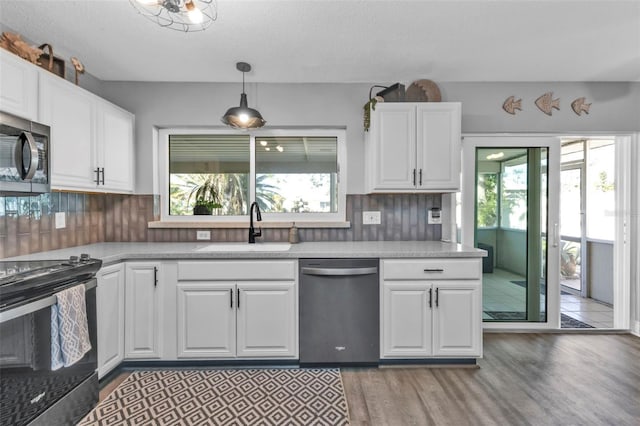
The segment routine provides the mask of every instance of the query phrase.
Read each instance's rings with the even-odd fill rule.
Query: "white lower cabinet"
[[[157,359],[162,357],[163,330],[161,322],[163,318],[162,311],[163,294],[162,290],[164,283],[160,281],[161,271],[161,262],[127,262],[126,267],[125,300],[125,358],[136,358]]]
[[[297,340],[296,323],[297,318],[295,289],[294,282],[244,282],[238,284],[237,327],[237,344],[236,353],[238,357],[292,357],[297,354],[296,345]]]
[[[480,259],[462,260],[447,260],[439,262],[436,258],[426,260],[382,260],[381,358],[478,357],[482,356],[481,267]]]
[[[124,338],[125,334],[124,321],[124,299],[125,271],[124,264],[120,263],[102,268],[97,274],[97,322],[98,344],[98,377],[102,378],[121,363],[124,358]]]
[[[188,261],[178,263],[177,304],[177,358],[297,358],[298,352],[297,337],[297,294],[295,282],[295,261],[241,261],[195,262]],[[212,280],[211,277],[229,278],[236,275],[236,280]]]
[[[403,281],[396,282],[383,282],[383,318],[382,322],[383,344],[382,356],[407,357],[424,357],[432,354],[432,310],[429,306],[429,292],[433,290],[430,285]]]
[[[234,302],[235,294],[235,283],[213,283],[188,282],[177,284],[177,313],[178,347],[177,354],[178,358],[199,357],[235,357],[235,343],[236,319]]]
[[[480,284],[476,282],[455,281],[451,282],[434,282],[434,286],[437,292],[435,296],[437,302],[434,308],[433,323],[433,354],[437,356],[461,356],[480,356],[482,335],[481,288]]]

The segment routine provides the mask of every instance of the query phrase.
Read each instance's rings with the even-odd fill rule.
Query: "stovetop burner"
[[[30,261],[0,261],[0,311],[15,307],[47,296],[60,290],[64,286],[83,281],[94,276],[101,267],[102,261],[98,259],[92,259],[87,253],[80,256],[72,256],[68,259],[62,260]]]

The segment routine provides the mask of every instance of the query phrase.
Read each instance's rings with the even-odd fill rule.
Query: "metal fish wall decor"
[[[560,110],[559,104],[561,99],[553,99],[553,92],[548,92],[536,99],[535,104],[541,111],[550,116],[552,115],[552,109]]]
[[[522,99],[520,99],[516,100],[514,96],[509,96],[504,102],[502,107],[504,111],[505,111],[510,114],[514,115],[516,114],[516,110],[518,110],[522,111],[521,103]]]
[[[589,109],[591,105],[591,103],[585,103],[586,99],[585,97],[581,97],[576,99],[571,103],[571,106],[574,112],[579,116],[581,116],[582,112],[589,114]]]

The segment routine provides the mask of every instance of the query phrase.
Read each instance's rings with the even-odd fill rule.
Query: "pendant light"
[[[235,67],[242,72],[243,77],[242,84],[242,92],[240,100],[240,106],[229,108],[221,120],[225,124],[235,128],[247,129],[252,128],[259,128],[265,125],[266,122],[261,115],[260,112],[255,109],[248,107],[247,98],[244,88],[244,73],[252,70],[250,64],[243,62],[238,62]]]

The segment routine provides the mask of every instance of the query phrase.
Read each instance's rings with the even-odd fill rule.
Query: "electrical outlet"
[[[211,232],[209,231],[203,231],[199,230],[197,231],[196,232],[196,239],[199,240],[210,240],[211,238]]]
[[[363,211],[363,224],[381,224],[381,215],[380,211]]]
[[[428,210],[428,224],[442,224],[441,209],[437,208],[433,208]]]
[[[56,212],[55,215],[55,227],[56,229],[65,228],[66,226],[66,219],[65,212]]]

